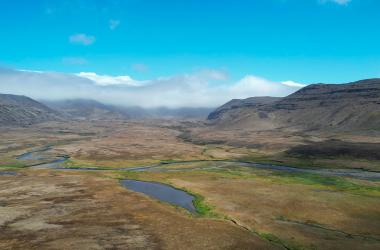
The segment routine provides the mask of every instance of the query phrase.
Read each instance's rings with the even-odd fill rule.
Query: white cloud
[[[138,86],[142,84],[142,82],[136,81],[131,78],[131,77],[126,75],[122,76],[121,76],[99,75],[93,72],[81,72],[78,74],[76,74],[77,76],[89,79],[93,81],[96,85],[104,86],[111,85],[121,85],[134,86]]]
[[[45,72],[43,71],[35,70],[21,69],[18,71],[25,72],[38,73],[42,74]]]
[[[130,106],[157,107],[164,106],[173,108],[180,107],[216,107],[232,99],[256,96],[285,96],[299,89],[297,85],[290,86],[255,76],[248,75],[237,81],[231,81],[227,82],[225,77],[221,77],[215,70],[208,70],[209,75],[201,71],[190,74],[184,74],[141,81],[135,80],[129,76],[121,76],[99,75],[93,72],[82,72],[78,74],[68,74],[53,72],[38,72],[0,69],[0,93],[20,94],[39,99],[65,99],[82,98],[93,99],[104,102],[119,105]]]
[[[120,24],[120,20],[115,20],[111,19],[110,21],[109,19],[109,27],[111,30],[115,30]]]
[[[239,98],[245,98],[253,96],[274,96],[278,97],[286,95],[291,93],[298,89],[298,87],[292,86],[287,86],[281,83],[276,82],[268,80],[267,79],[251,75],[247,75],[239,81],[227,89],[226,92],[231,92]]]
[[[307,86],[304,84],[292,81],[282,81],[281,83],[284,85],[292,87],[299,87],[301,88]]]
[[[96,40],[94,36],[89,35],[82,33],[78,34],[70,35],[69,40],[71,43],[85,45],[85,46],[93,44],[95,41]]]
[[[330,2],[335,3],[341,5],[346,5],[350,2],[352,1],[350,0],[320,0],[321,3],[325,3]]]

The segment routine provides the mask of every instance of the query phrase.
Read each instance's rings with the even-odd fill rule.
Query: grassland
[[[325,249],[338,249],[346,247],[357,249],[366,244],[369,249],[376,249],[378,245],[379,229],[377,223],[379,216],[377,209],[380,196],[379,186],[373,186],[373,183],[355,183],[343,178],[330,178],[326,180],[317,176],[303,175],[293,176],[263,173],[241,173],[242,171],[219,171],[196,171],[189,173],[142,173],[125,176],[129,178],[166,182],[186,190],[191,190],[206,197],[205,201],[212,206],[216,213],[234,221],[238,224],[267,239],[270,234],[271,241],[276,238],[277,244],[280,238],[286,248]],[[286,220],[278,218],[290,218]]]
[[[219,144],[201,144],[181,139],[182,125],[142,123],[133,122],[93,123],[78,122],[70,124],[43,124],[21,129],[7,129],[0,141],[0,170],[10,169],[20,174],[15,176],[0,175],[1,188],[0,213],[6,220],[1,222],[3,232],[0,237],[0,248],[40,248],[79,247],[85,249],[123,248],[170,249],[380,249],[380,183],[375,181],[301,173],[293,173],[251,168],[234,165],[234,160],[271,163],[305,167],[352,168],[359,166],[375,170],[379,163],[375,160],[313,157],[296,157],[267,144],[273,136],[278,136],[274,144],[282,140],[282,147],[290,147],[302,141],[299,135],[285,139],[279,135],[259,135],[263,141],[262,148],[233,143]],[[162,182],[184,190],[194,195],[198,216],[192,216],[184,210],[122,188],[119,184],[119,179],[131,179]],[[70,159],[63,165],[72,168],[97,168],[100,171],[39,169],[32,169],[25,166],[39,161],[27,162],[14,161],[15,156],[45,145],[53,145],[45,156],[69,155]],[[126,168],[166,162],[195,160],[229,160],[233,162],[217,168],[203,168],[209,163],[199,162],[162,166],[168,171],[150,171],[136,172],[114,169],[122,167]],[[352,161],[346,166],[344,161]]]

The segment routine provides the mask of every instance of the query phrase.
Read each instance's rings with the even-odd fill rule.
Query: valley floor
[[[29,248],[48,249],[76,248],[85,249],[301,249],[380,249],[380,180],[376,178],[357,178],[310,173],[257,168],[234,163],[245,161],[284,165],[306,168],[356,169],[376,174],[380,169],[380,160],[366,157],[366,153],[350,160],[346,156],[320,155],[306,157],[298,152],[286,151],[309,142],[337,144],[337,140],[349,143],[368,143],[368,152],[378,145],[373,136],[371,140],[358,134],[349,138],[345,135],[325,136],[294,134],[284,134],[280,131],[242,134],[231,131],[216,131],[212,137],[211,128],[195,123],[170,121],[134,122],[115,121],[111,122],[92,122],[47,123],[25,128],[2,128],[0,142],[0,249],[25,249]],[[124,179],[132,179],[166,183],[194,195],[197,214],[193,215],[184,210],[122,187],[119,182]],[[58,165],[64,169],[48,166],[38,168],[39,164],[52,161],[58,157],[71,157]],[[32,157],[16,160],[17,156],[43,148],[51,146]],[[142,171],[132,171],[135,167],[174,162]]]

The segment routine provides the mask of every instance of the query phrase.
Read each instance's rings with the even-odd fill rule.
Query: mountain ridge
[[[67,99],[69,100],[51,101],[41,101],[46,105],[65,114],[70,118],[77,119],[135,119],[139,120],[150,119],[173,119],[177,118],[184,119],[205,119],[209,113],[214,108],[193,108],[189,107],[173,108],[160,107],[154,108],[144,108],[137,106],[123,107],[125,106],[118,106],[107,104],[91,99]]]
[[[336,129],[343,130],[380,129],[380,78],[373,78],[342,84],[315,84],[309,85],[285,97],[277,99],[272,99],[272,102],[260,103],[260,97],[255,97],[233,102],[238,105],[233,108],[225,109],[231,101],[220,107],[210,114],[208,118],[208,122],[213,125],[220,127],[231,128],[257,127],[257,130],[286,129],[311,131],[316,130],[332,130]],[[244,105],[249,100],[255,100],[260,104],[252,105]]]
[[[60,120],[60,114],[56,111],[26,96],[18,95],[4,94],[0,94],[0,125],[7,126],[24,126],[46,121],[56,120]]]

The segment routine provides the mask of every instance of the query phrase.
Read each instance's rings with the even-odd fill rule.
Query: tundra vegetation
[[[325,154],[318,143],[304,143],[305,138],[311,139],[311,135],[263,134],[252,133],[248,136],[259,136],[262,147],[234,143],[234,137],[227,143],[211,143],[200,140],[199,133],[207,133],[208,128],[198,124],[176,121],[137,122],[116,120],[111,123],[103,121],[52,122],[42,123],[22,128],[1,128],[0,151],[0,180],[1,184],[0,209],[1,226],[0,245],[1,249],[43,247],[47,248],[78,247],[91,249],[102,248],[148,248],[185,249],[189,248],[282,249],[378,249],[380,245],[380,182],[376,175],[380,169],[378,160],[363,153],[359,156],[350,158],[343,154]],[[119,183],[124,179],[160,182],[184,190],[195,197],[196,214],[124,188]],[[332,170],[365,171],[368,175],[361,177],[341,176],[260,168],[242,164],[251,162],[308,169],[320,168]],[[372,150],[373,144],[362,145],[363,137],[351,136],[349,142],[345,143],[346,134],[338,134],[334,140],[313,136],[313,141],[324,141],[322,149],[342,144],[346,147],[360,147],[362,151]],[[42,167],[38,164],[52,162],[58,157],[71,157],[57,165]],[[35,157],[17,161],[17,156],[33,151]],[[304,151],[313,151],[316,146],[316,153],[304,155]],[[285,150],[276,148],[280,140]],[[48,146],[48,150],[37,151]]]

